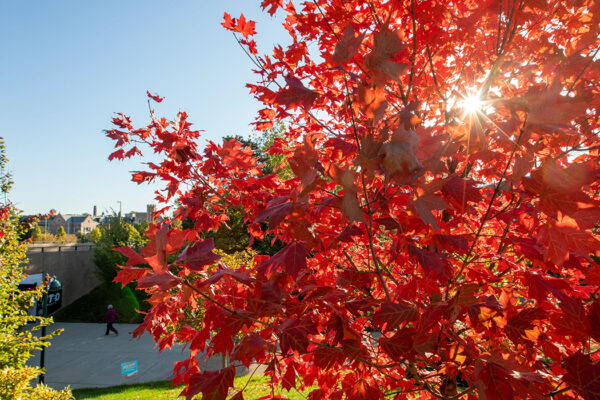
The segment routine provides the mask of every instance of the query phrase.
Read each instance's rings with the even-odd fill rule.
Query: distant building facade
[[[46,219],[42,219],[38,221],[38,225],[47,233],[56,234],[61,226],[66,229],[66,219],[60,214],[56,214],[58,215],[53,215]]]
[[[81,234],[86,235],[90,233],[98,224],[98,223],[94,221],[90,215],[73,215],[65,221],[67,226],[65,229],[68,234]]]
[[[39,220],[38,224],[43,231],[56,235],[61,226],[62,226],[67,234],[84,235],[88,234],[95,228],[100,225],[109,226],[111,219],[115,217],[112,215],[97,215],[97,206],[93,206],[93,215],[85,214],[63,214],[59,213],[50,216],[46,219]],[[155,211],[155,204],[147,204],[145,212],[131,212],[127,213],[123,216],[123,220],[128,223],[142,223],[154,221],[153,214]]]
[[[131,223],[137,223],[152,222],[153,218],[152,214],[154,213],[155,209],[155,205],[151,204],[147,204],[145,212],[135,212],[133,211],[125,214],[123,218],[126,222]]]
[[[90,215],[82,214],[67,214],[63,215],[59,213],[58,215],[51,216],[47,219],[38,220],[38,225],[48,233],[57,234],[61,225],[67,234],[79,234],[88,235],[98,224]]]

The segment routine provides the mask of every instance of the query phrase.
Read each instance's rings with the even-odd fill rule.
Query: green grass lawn
[[[115,387],[91,389],[81,389],[73,390],[73,394],[77,400],[83,399],[104,400],[167,400],[176,399],[178,395],[182,390],[183,386],[172,388],[170,381],[163,381],[144,384],[113,386]],[[261,376],[254,376],[244,391],[244,400],[253,400],[270,393],[270,387],[268,384],[268,378]],[[304,400],[306,394],[303,395],[294,390],[289,392],[283,390],[275,393],[284,395],[291,400]],[[234,387],[241,390],[249,379],[248,375],[235,378]]]

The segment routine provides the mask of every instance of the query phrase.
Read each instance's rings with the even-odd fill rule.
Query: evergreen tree
[[[61,238],[66,236],[66,232],[63,226],[60,226],[57,232],[56,236],[57,238]]]
[[[32,237],[33,241],[39,241],[42,235],[42,230],[40,226],[36,225],[33,229],[32,233]]]

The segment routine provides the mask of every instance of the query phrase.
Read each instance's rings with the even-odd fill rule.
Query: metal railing
[[[26,252],[30,254],[45,253],[63,252],[82,251],[91,251],[95,245],[92,243],[78,243],[74,244],[51,244],[45,245],[45,244],[30,246]]]

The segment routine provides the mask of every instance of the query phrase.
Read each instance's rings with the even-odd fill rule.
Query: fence
[[[27,254],[46,253],[52,252],[75,251],[89,251],[93,250],[94,244],[92,243],[65,244],[56,245],[58,244],[51,242],[46,243],[42,242],[40,243],[36,243],[28,248]]]

